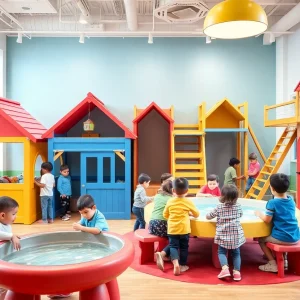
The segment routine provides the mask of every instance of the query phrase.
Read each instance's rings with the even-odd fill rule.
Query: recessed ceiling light
[[[22,10],[29,11],[27,10],[31,10],[31,8],[30,7],[23,6],[25,7],[22,7]]]

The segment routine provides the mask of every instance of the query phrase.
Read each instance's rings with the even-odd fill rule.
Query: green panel
[[[12,170],[9,170],[5,171],[0,171],[0,176],[17,176],[23,173],[23,171],[16,171]]]
[[[296,161],[292,161],[290,164],[290,190],[296,191]]]

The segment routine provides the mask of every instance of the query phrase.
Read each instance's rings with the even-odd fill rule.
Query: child
[[[134,231],[135,231],[140,228],[144,229],[146,224],[144,218],[144,208],[148,203],[152,202],[154,197],[148,197],[147,198],[145,188],[146,190],[149,186],[151,179],[147,174],[142,173],[141,175],[140,173],[138,180],[139,184],[136,189],[134,195],[134,201],[132,211],[133,213],[136,217],[136,221],[134,225]]]
[[[98,210],[97,209],[93,198],[89,195],[83,195],[78,199],[77,203],[77,207],[81,215],[81,219],[78,223],[74,223],[73,225],[73,229],[93,234],[99,234],[103,231],[108,231],[109,229],[107,222],[103,214]]]
[[[261,238],[259,240],[259,244],[268,260],[267,264],[259,266],[260,270],[268,272],[277,272],[278,270],[276,261],[275,261],[271,251],[266,245],[267,241],[275,244],[288,245],[296,244],[300,238],[298,223],[296,216],[295,202],[292,197],[286,194],[290,184],[288,176],[281,173],[270,175],[270,187],[271,191],[274,196],[274,199],[269,200],[266,205],[266,210],[265,214],[259,211],[255,211],[255,215],[267,223],[273,222],[273,228],[270,236]]]
[[[45,224],[49,223],[53,223],[53,213],[52,208],[53,194],[53,188],[55,187],[55,183],[54,176],[50,173],[53,169],[53,165],[49,162],[44,162],[41,166],[41,177],[40,182],[36,180],[35,179],[35,184],[40,187],[41,209],[42,207],[42,220],[39,221],[39,223]],[[48,216],[48,221],[47,219]]]
[[[12,233],[12,231],[11,224],[15,221],[19,206],[17,202],[13,199],[9,197],[5,196],[1,196],[3,197],[0,197],[0,240],[2,241],[4,240],[11,241],[15,250],[20,250],[21,248],[20,242],[20,238]]]
[[[173,175],[169,173],[163,173],[161,176],[161,184],[163,184],[167,181],[173,181],[174,179]]]
[[[66,165],[61,165],[60,170],[60,175],[57,182],[57,190],[59,191],[62,209],[62,213],[61,217],[63,221],[68,221],[70,218],[70,201],[72,193],[71,184],[71,178],[69,175],[69,167]]]
[[[12,231],[11,224],[15,221],[18,210],[19,205],[18,204],[15,200],[11,198],[6,196],[2,196],[1,198],[0,196],[0,240],[3,241],[11,241],[15,250],[20,250],[21,248],[20,242],[20,238],[12,233]],[[0,289],[0,299],[4,299],[5,296],[7,291],[5,289],[1,288]]]
[[[77,207],[81,215],[81,220],[77,223],[73,223],[73,229],[77,231],[87,232],[93,234],[99,234],[103,231],[109,231],[108,225],[104,216],[96,207],[94,200],[91,195],[83,195],[78,199],[77,203]],[[61,294],[57,295],[49,295],[48,297],[52,299],[61,298],[66,298],[72,295],[70,294]]]
[[[236,169],[240,162],[237,158],[231,158],[229,162],[229,166],[226,170],[224,176],[225,176],[224,185],[232,184],[236,185],[236,181],[239,180],[244,179],[245,177],[244,175],[237,177]]]
[[[260,170],[260,165],[258,161],[257,160],[257,156],[255,153],[251,153],[249,156],[250,164],[249,162],[248,177],[247,182],[245,190],[246,190],[246,194],[249,191],[255,180],[259,174]]]
[[[217,217],[216,233],[214,242],[218,245],[218,256],[222,269],[218,277],[219,279],[231,276],[228,264],[227,253],[230,248],[233,261],[234,268],[233,271],[233,280],[237,281],[241,281],[240,267],[241,263],[240,252],[240,248],[246,241],[244,235],[243,229],[240,223],[240,219],[243,214],[241,206],[237,201],[238,199],[238,188],[234,185],[226,185],[222,188],[220,202],[214,210],[206,215],[206,219],[210,220]]]
[[[189,186],[187,178],[176,178],[173,183],[173,192],[176,196],[168,201],[165,207],[163,214],[164,218],[168,219],[168,228],[169,244],[164,250],[165,253],[167,253],[170,247],[170,254],[172,262],[174,266],[174,275],[180,275],[180,273],[188,270],[187,262],[189,242],[189,235],[191,231],[189,214],[190,214],[196,218],[199,216],[199,211],[191,200],[184,197],[187,195]],[[163,271],[163,260],[159,258],[158,264],[159,268]]]
[[[219,186],[219,178],[217,175],[213,174],[212,174],[207,177],[207,185],[203,186],[199,191],[196,196],[197,197],[217,197],[221,196],[221,192]]]

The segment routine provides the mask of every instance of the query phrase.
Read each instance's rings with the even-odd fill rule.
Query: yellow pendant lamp
[[[239,39],[254,36],[262,33],[268,28],[268,23],[266,14],[263,8],[258,4],[250,0],[226,0],[214,6],[208,13],[204,22],[204,33],[208,36],[221,39]]]

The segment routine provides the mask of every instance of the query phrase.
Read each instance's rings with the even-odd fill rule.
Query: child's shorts
[[[285,242],[281,241],[275,238],[273,238],[270,234],[270,236],[259,238],[259,243],[265,243],[269,242],[274,244],[283,245],[291,245],[299,243],[297,242],[291,242],[293,243]]]
[[[167,221],[163,220],[150,220],[149,225],[149,233],[154,235],[156,236],[163,237],[167,237]]]

